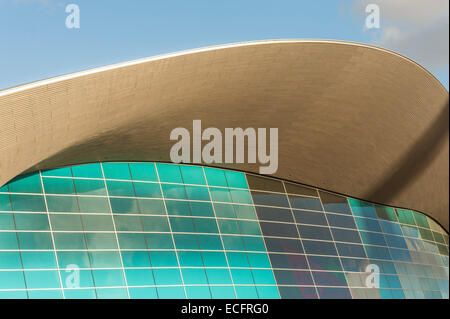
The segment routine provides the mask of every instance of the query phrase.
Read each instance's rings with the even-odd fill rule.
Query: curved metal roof
[[[0,91],[0,185],[23,172],[88,162],[113,160],[168,161],[173,141],[168,140],[171,129],[178,127],[192,128],[192,119],[200,119],[204,128],[213,126],[222,130],[227,127],[279,127],[279,168],[275,176],[378,203],[414,209],[434,217],[448,230],[449,155],[448,130],[448,92],[429,72],[409,59],[389,51],[371,46],[345,42],[314,40],[277,40],[233,44],[187,51],[133,61],[66,75]],[[214,166],[231,168],[258,173],[258,164],[218,164]]]

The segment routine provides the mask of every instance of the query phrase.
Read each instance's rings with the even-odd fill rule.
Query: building
[[[0,91],[0,298],[410,298],[449,298],[448,271],[448,92],[429,72],[403,56],[375,47],[344,42],[287,40],[241,43],[182,52],[84,71]],[[259,163],[195,165],[170,163],[170,131],[177,127],[191,128],[193,119],[200,119],[204,126],[223,130],[228,127],[278,127],[279,170],[271,176],[258,175]]]

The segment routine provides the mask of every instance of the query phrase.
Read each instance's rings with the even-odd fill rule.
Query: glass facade
[[[413,211],[377,205],[288,182],[240,172],[196,166],[156,163],[95,163],[39,172],[21,176],[0,188],[0,298],[383,298],[449,298],[448,235],[436,222],[424,215]]]

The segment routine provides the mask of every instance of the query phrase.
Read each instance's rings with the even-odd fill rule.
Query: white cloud
[[[365,8],[370,2],[378,5],[380,9],[380,23],[381,29],[378,38],[374,40],[374,44],[397,52],[406,55],[431,70],[436,70],[448,65],[449,61],[449,0],[360,0],[353,2],[353,13],[365,14]],[[366,32],[371,32],[371,30],[366,30]]]

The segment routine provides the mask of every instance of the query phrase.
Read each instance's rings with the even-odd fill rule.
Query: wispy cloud
[[[380,31],[374,39],[374,44],[390,49],[405,55],[415,60],[429,69],[437,70],[448,65],[449,61],[449,0],[385,0],[355,0],[353,3],[353,12],[358,12],[360,15],[365,13],[365,8],[367,4],[372,3],[379,5],[380,9],[380,22],[381,27]],[[365,32],[371,32],[369,29]]]

